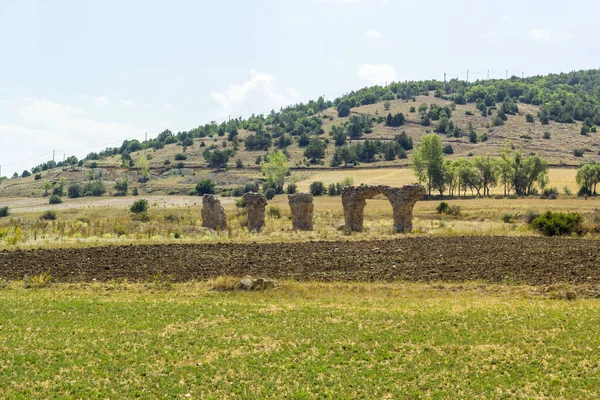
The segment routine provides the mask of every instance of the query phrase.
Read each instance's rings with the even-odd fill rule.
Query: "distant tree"
[[[229,151],[224,149],[225,150],[217,150],[219,149],[212,150],[206,149],[203,153],[204,158],[207,162],[208,167],[220,169],[224,169],[227,168],[228,163],[230,155]]]
[[[432,189],[438,189],[442,195],[445,188],[444,183],[444,164],[443,152],[440,137],[433,134],[423,136],[419,145],[413,152],[413,158],[412,167],[419,181],[427,183],[428,194],[431,195]]]
[[[144,183],[148,181],[150,177],[150,164],[146,157],[144,156],[138,160],[138,165],[140,174],[142,177],[142,183]]]
[[[526,122],[530,123],[534,123],[535,119],[534,116],[528,113],[527,115],[526,113]]]
[[[118,196],[126,196],[128,191],[128,180],[127,176],[123,176],[122,178],[116,180],[115,186],[114,187],[116,191],[115,195]]]
[[[350,112],[350,108],[345,104],[340,104],[340,106],[338,106],[338,117],[341,118],[349,116]]]
[[[321,196],[326,193],[326,189],[322,181],[315,181],[310,184],[309,189],[310,193],[314,195],[315,196]]]
[[[212,194],[216,193],[215,192],[215,182],[213,181],[209,178],[206,178],[202,179],[196,184],[195,191],[197,195]]]
[[[69,198],[76,198],[81,197],[81,196],[83,192],[83,187],[78,183],[73,183],[71,184],[70,184],[67,190],[67,194]]]
[[[384,110],[388,111],[389,110],[391,106],[391,102],[389,100],[385,100],[387,101],[384,101],[383,106],[384,104]]]
[[[146,213],[149,207],[149,202],[145,199],[138,199],[131,205],[130,210],[131,212],[135,214],[139,214]]]
[[[312,138],[304,153],[304,156],[310,159],[312,163],[316,163],[320,159],[324,158],[326,145],[323,141],[318,138]]]
[[[62,198],[58,195],[57,194],[53,194],[50,198],[49,200],[49,204],[60,204],[63,202]]]
[[[265,162],[263,163],[262,170],[265,176],[267,185],[275,189],[277,193],[281,193],[283,190],[283,186],[285,178],[290,170],[287,158],[280,150],[265,157]]]
[[[336,146],[341,146],[345,144],[346,140],[346,133],[344,129],[344,128],[334,125],[331,128],[331,134],[332,134],[335,145]]]

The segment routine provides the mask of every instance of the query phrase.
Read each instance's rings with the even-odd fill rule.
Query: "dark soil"
[[[600,241],[594,240],[524,237],[420,237],[383,241],[360,241],[254,244],[190,244],[121,246],[0,252],[0,277],[11,280],[49,272],[54,282],[105,281],[124,277],[131,281],[143,281],[156,274],[172,275],[175,281],[202,280],[226,275],[264,277],[279,279],[327,281],[460,281],[511,282],[535,285],[562,283],[581,284],[600,284]]]

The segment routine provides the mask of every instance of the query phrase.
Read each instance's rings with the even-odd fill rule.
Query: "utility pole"
[[[489,80],[489,72],[490,72],[488,68],[487,73],[487,80]]]
[[[444,93],[446,93],[446,73],[444,73]]]
[[[147,142],[147,132],[145,132],[145,142]],[[148,153],[147,152],[147,147],[145,147],[144,150],[144,154]]]
[[[524,77],[524,72],[522,72],[522,80]]]
[[[469,79],[469,70],[467,70],[466,80],[468,83]]]
[[[55,161],[55,150],[53,150],[53,159],[51,160]]]

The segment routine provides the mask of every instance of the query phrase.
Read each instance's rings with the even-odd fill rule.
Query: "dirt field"
[[[179,281],[195,279],[201,280],[225,275],[238,276],[248,275],[305,281],[437,281],[460,282],[465,281],[510,282],[537,285],[561,283],[582,284],[600,284],[600,277],[597,259],[600,255],[600,241],[571,239],[552,239],[528,237],[422,237],[384,241],[322,242],[262,244],[151,245],[0,252],[0,276],[6,279],[19,279],[48,271],[56,282],[101,281],[124,278],[134,281],[144,281],[157,274]]]

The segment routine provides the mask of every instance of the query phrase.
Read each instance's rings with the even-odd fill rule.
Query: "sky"
[[[228,118],[269,112],[280,107],[324,96],[331,100],[344,93],[367,86],[400,80],[458,78],[484,79],[489,69],[491,78],[504,78],[507,69],[509,75],[534,75],[600,67],[600,47],[596,30],[600,1],[516,0],[434,0],[424,1],[366,0],[173,0],[167,1],[135,0],[0,0],[0,161],[2,175],[10,176],[50,159],[62,160],[63,154],[83,157],[89,152],[120,144],[124,139],[154,137],[166,128],[175,132]]]

